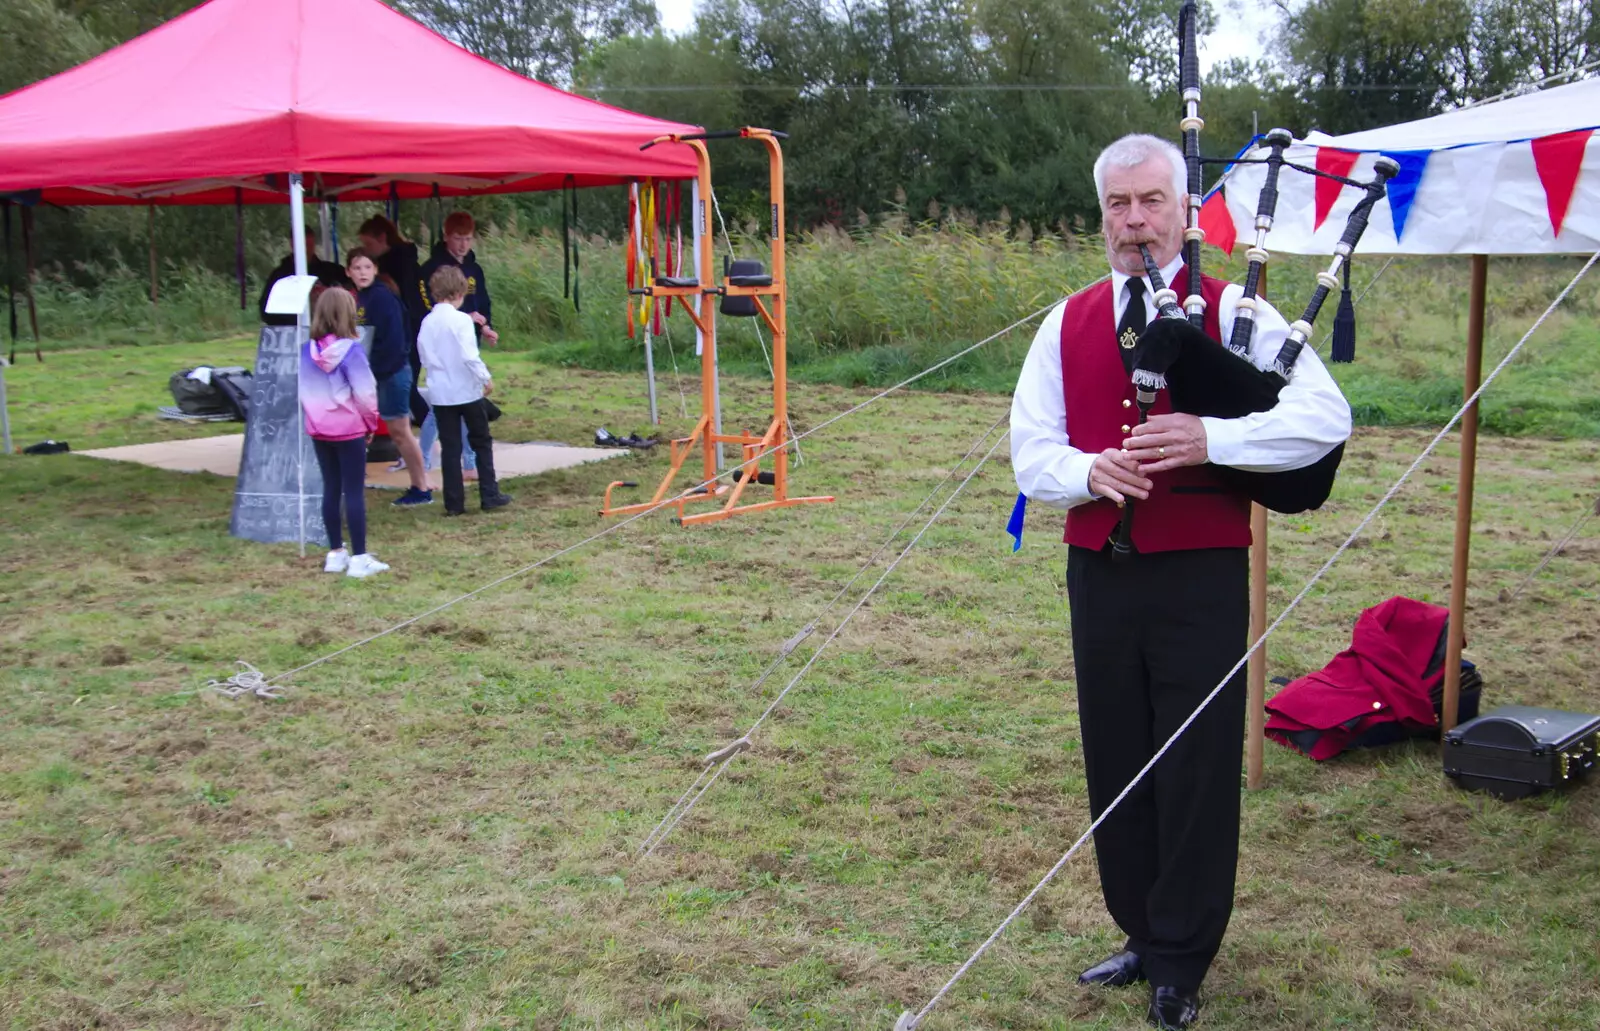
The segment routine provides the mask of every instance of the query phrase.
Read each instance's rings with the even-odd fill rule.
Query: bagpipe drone
[[[1183,110],[1180,124],[1189,197],[1183,247],[1188,292],[1180,308],[1176,291],[1166,285],[1152,256],[1141,248],[1159,316],[1138,340],[1133,358],[1133,375],[1142,423],[1160,390],[1167,389],[1173,410],[1203,417],[1235,418],[1272,409],[1293,376],[1295,364],[1311,335],[1314,322],[1366,228],[1372,208],[1385,194],[1387,181],[1398,172],[1398,165],[1386,156],[1376,159],[1372,181],[1362,182],[1331,176],[1366,191],[1349,216],[1329,267],[1317,275],[1317,289],[1268,368],[1258,368],[1250,357],[1262,272],[1269,256],[1264,243],[1273,221],[1278,198],[1278,176],[1285,165],[1284,150],[1294,142],[1286,130],[1274,129],[1262,140],[1268,156],[1238,160],[1266,164],[1266,175],[1257,206],[1255,242],[1246,253],[1250,264],[1226,346],[1204,335],[1205,300],[1201,289],[1200,246],[1205,234],[1199,224],[1202,182],[1199,146],[1201,89],[1196,40],[1196,1],[1185,0],[1179,13],[1180,69]],[[1293,513],[1319,508],[1328,498],[1344,450],[1341,443],[1313,465],[1287,472],[1259,473],[1218,466],[1218,473],[1256,502],[1276,512]],[[1130,542],[1131,513],[1125,511],[1119,545]],[[1292,169],[1316,175],[1330,174],[1291,164]]]

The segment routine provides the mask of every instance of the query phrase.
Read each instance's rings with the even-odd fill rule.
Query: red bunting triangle
[[[1351,152],[1319,147],[1316,153],[1315,167],[1318,171],[1340,176],[1348,176],[1359,156],[1359,152]],[[1313,231],[1319,229],[1326,219],[1343,188],[1343,184],[1335,180],[1317,177],[1314,188],[1315,212]]]
[[[1584,129],[1531,140],[1531,146],[1536,170],[1546,195],[1548,213],[1553,233],[1559,236],[1581,168],[1586,147],[1594,130]]]
[[[1198,224],[1205,234],[1205,240],[1224,251],[1228,256],[1232,256],[1237,240],[1237,235],[1233,217],[1226,204],[1223,190],[1219,189],[1204,201],[1199,215]]]

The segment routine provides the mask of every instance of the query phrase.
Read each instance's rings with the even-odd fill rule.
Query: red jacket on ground
[[[1332,758],[1376,725],[1398,722],[1409,729],[1420,730],[1438,726],[1431,692],[1443,679],[1443,663],[1434,663],[1448,618],[1448,609],[1403,597],[1395,597],[1362,613],[1356,622],[1350,647],[1338,655],[1323,669],[1293,681],[1267,702],[1266,735],[1317,760]]]

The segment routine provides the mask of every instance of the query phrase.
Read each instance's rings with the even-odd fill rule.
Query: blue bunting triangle
[[[1401,239],[1412,206],[1415,200],[1422,176],[1431,150],[1384,152],[1384,156],[1391,158],[1399,164],[1399,172],[1387,183],[1387,196],[1390,206],[1396,241]]]

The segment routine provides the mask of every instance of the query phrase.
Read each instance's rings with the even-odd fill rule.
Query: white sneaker
[[[394,473],[404,471],[406,468],[406,464],[403,456],[388,467],[388,472]]]
[[[370,554],[364,553],[350,558],[346,575],[357,578],[364,578],[388,570],[390,567]]]
[[[343,573],[351,566],[351,558],[347,549],[341,548],[337,550],[331,551],[327,554],[323,572],[332,573]]]

